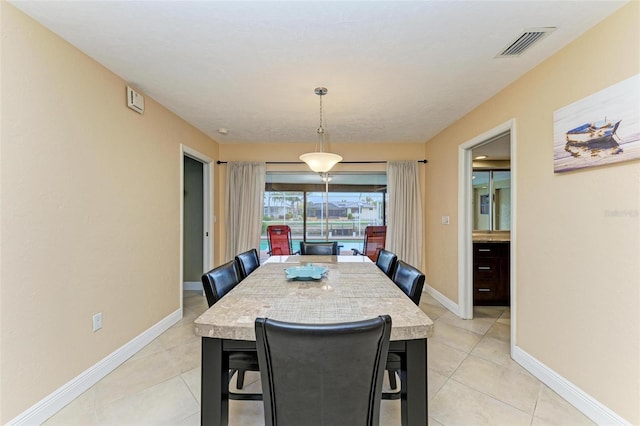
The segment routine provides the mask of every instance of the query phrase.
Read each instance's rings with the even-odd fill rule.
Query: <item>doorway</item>
[[[473,319],[473,242],[474,217],[473,186],[473,155],[480,147],[508,133],[509,137],[508,145],[511,159],[515,158],[515,120],[512,119],[464,143],[459,146],[459,186],[458,190],[459,200],[458,259],[458,274],[459,278],[458,287],[458,315],[464,319]],[[515,338],[514,334],[516,313],[516,273],[515,256],[516,238],[516,210],[517,166],[515,162],[510,161],[511,186],[509,197],[511,206],[510,213],[510,254],[509,269],[511,318],[511,348],[515,347]]]
[[[203,264],[204,260],[203,253],[204,247],[202,243],[202,237],[204,234],[204,212],[203,173],[204,163],[185,155],[184,158],[184,181],[183,204],[184,219],[183,226],[184,243],[183,258],[183,280],[185,289],[197,289],[198,282],[203,272]]]
[[[213,253],[212,217],[212,187],[211,176],[212,160],[203,154],[182,145],[181,167],[182,171],[181,216],[181,286],[183,290],[192,290],[203,291],[201,280],[202,274],[211,268],[211,261]]]

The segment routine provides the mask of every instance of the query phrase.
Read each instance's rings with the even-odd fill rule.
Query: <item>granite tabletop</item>
[[[389,313],[392,319],[391,340],[407,340],[431,337],[433,326],[431,319],[421,310],[372,262],[366,256],[273,256],[213,306],[195,320],[195,332],[198,336],[240,340],[255,340],[254,323],[256,317],[266,317],[290,322],[307,323],[332,323],[354,321]],[[285,269],[289,267],[307,265],[323,266],[327,271],[320,280],[299,281],[286,279]]]

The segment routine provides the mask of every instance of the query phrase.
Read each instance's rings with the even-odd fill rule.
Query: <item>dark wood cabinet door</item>
[[[473,243],[473,285],[474,305],[485,305],[508,306],[510,301],[509,257],[509,242],[492,242],[490,243]]]

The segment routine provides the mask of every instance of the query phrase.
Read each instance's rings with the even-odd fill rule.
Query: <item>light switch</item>
[[[441,223],[444,225],[449,225],[450,223],[450,217],[448,216],[442,216],[441,219]]]

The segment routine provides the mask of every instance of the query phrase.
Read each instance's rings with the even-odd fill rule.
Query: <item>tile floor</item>
[[[429,409],[430,425],[593,425],[591,421],[512,360],[509,356],[510,319],[508,307],[477,307],[474,320],[461,320],[425,293],[420,306],[435,323],[434,335],[428,344]],[[197,292],[187,291],[184,297],[184,318],[131,358],[47,421],[46,425],[199,425],[200,383],[200,339],[193,334],[193,320],[207,309],[205,298]],[[230,401],[230,425],[241,426],[263,425],[262,403],[251,401]],[[400,401],[382,401],[381,426],[400,425]],[[244,390],[261,392],[258,374],[248,372]]]

